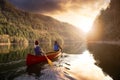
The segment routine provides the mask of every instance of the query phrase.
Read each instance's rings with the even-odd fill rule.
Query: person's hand
[[[42,52],[42,56],[45,56],[45,54],[46,53]]]

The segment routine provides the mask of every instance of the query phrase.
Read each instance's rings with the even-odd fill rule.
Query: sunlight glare
[[[53,17],[56,19],[57,19],[63,22],[67,22],[73,25],[81,30],[85,33],[89,32],[89,31],[91,28],[96,15],[98,14],[94,15],[89,15],[85,14],[87,15],[83,14],[80,14],[80,12],[76,13],[70,11],[67,13],[63,13],[59,15],[50,15]]]
[[[74,22],[75,26],[76,26],[82,30],[82,31],[86,33],[90,31],[91,27],[92,27],[93,21],[91,18],[82,16],[82,20],[80,19],[76,20],[75,24]]]
[[[79,3],[75,3],[75,5],[73,1],[69,0],[67,4],[66,3],[67,1],[64,2],[65,4],[61,4],[59,5],[63,6],[63,10],[62,11],[58,11],[56,10],[55,12],[51,13],[46,13],[46,15],[50,16],[60,21],[65,22],[66,22],[75,26],[76,27],[77,27],[85,33],[85,34],[89,32],[93,25],[94,21],[95,19],[96,21],[96,17],[97,17],[101,14],[101,10],[104,10],[108,8],[109,6],[110,0],[96,0],[88,1],[90,0],[86,1],[89,3],[84,3],[84,1],[78,1],[80,0],[74,1]],[[77,5],[80,3],[82,5]]]
[[[80,60],[87,62],[87,64],[93,64],[97,61],[95,61],[93,55],[89,53],[89,51],[87,49],[86,52],[85,50],[81,56],[80,55]]]
[[[69,59],[68,57],[66,61],[72,66],[67,66],[71,69],[66,71],[71,74],[71,76],[75,77],[76,79],[77,80],[113,80],[109,75],[105,74],[104,73],[101,68],[94,64],[96,63],[96,62],[92,53],[91,55],[90,52],[87,50],[86,49],[83,53],[78,55],[79,54],[73,55],[70,56],[69,54]],[[65,66],[64,64],[63,66]]]

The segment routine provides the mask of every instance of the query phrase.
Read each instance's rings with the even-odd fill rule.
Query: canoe
[[[38,56],[31,54],[27,54],[26,63],[27,67],[28,66],[42,62],[46,62],[47,60],[45,56]],[[56,58],[57,57],[61,55],[61,50],[54,52],[50,52],[46,53],[47,57],[51,60]]]

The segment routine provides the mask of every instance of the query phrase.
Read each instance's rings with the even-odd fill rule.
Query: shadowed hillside
[[[104,9],[101,13],[101,14],[96,20],[94,24],[93,29],[90,33],[88,39],[89,40],[96,40],[94,41],[99,40],[112,41],[116,41],[120,40],[120,1],[118,0],[111,0],[111,2],[109,8],[104,11]]]
[[[79,30],[75,27],[69,24],[58,21],[48,16],[43,15],[39,14],[27,13],[29,12],[22,11],[18,9],[17,9],[6,0],[0,0],[0,39],[1,37],[0,42],[8,42],[15,43],[15,42],[19,43],[28,42],[32,42],[36,39],[46,42],[50,42],[54,40],[59,40],[63,42],[64,41],[80,41],[82,39],[80,30]]]

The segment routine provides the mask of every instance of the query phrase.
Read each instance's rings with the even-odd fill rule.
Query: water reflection
[[[12,80],[13,80],[14,77],[19,75],[23,73],[24,73],[24,68],[25,70],[24,66],[25,68],[25,59],[28,52],[29,51],[31,51],[31,47],[27,48],[27,45],[20,45],[14,44],[12,45],[0,45],[0,80],[9,80],[7,79]]]
[[[46,63],[38,64],[28,67],[25,64],[25,60],[27,53],[32,53],[33,55],[33,48],[34,46],[32,45],[26,48],[13,49],[16,48],[18,48],[14,46],[10,51],[9,53],[5,54],[0,54],[0,76],[0,80],[4,79],[9,80],[37,80],[35,79],[44,80],[112,80],[109,76],[109,75],[104,74],[104,73],[101,68],[100,68],[96,65],[96,62],[92,54],[87,50],[86,49],[86,45],[85,45],[81,43],[69,43],[65,45],[63,49],[64,52],[62,56],[60,56],[57,60],[53,61],[54,66],[52,68]],[[52,48],[50,47],[48,48],[48,45],[43,46],[41,45],[43,48],[47,48],[47,49],[44,50],[49,51],[51,51]]]
[[[88,45],[88,48],[89,50],[94,56],[97,61],[97,65],[101,67],[103,70],[104,71],[110,75],[114,80],[119,80],[120,78],[120,61],[119,63],[120,59],[120,45],[110,44],[106,44],[102,43],[104,44],[100,43],[102,44],[97,44],[93,43],[92,45],[92,43]]]
[[[64,46],[64,48],[63,48],[66,53],[71,54],[81,54],[85,49],[86,51],[86,45],[82,42],[67,42]]]
[[[30,67],[28,68],[30,69],[27,69],[29,73],[27,74],[22,75],[15,78],[14,80],[37,80],[35,79],[44,80],[114,80],[111,77],[103,72],[102,69],[95,65],[96,61],[94,59],[93,55],[89,53],[90,52],[86,50],[81,54],[69,54],[63,53],[63,56],[58,58],[58,60],[53,62],[54,65],[55,66],[51,67],[47,64],[44,65],[40,64],[34,65]]]
[[[28,47],[28,44],[13,44],[9,45],[0,45],[0,54],[7,54],[11,52],[12,51],[24,50],[25,49]]]
[[[26,70],[28,74],[29,75],[33,75],[33,74],[37,77],[41,76],[42,75],[41,70],[45,69],[43,68],[44,64],[42,63],[38,63],[40,64],[30,65],[32,66],[27,66]]]
[[[0,45],[0,53],[9,53],[10,47],[10,45]]]
[[[72,75],[71,76],[75,77],[77,80],[111,80],[113,79],[109,77],[109,75],[104,74],[104,71],[103,73],[102,69],[95,65],[96,60],[95,62],[93,55],[89,53],[90,52],[86,50],[86,52],[85,50],[82,54],[78,55],[80,54],[72,55],[73,54],[69,55],[66,59],[65,57],[65,61],[71,65],[72,66],[69,66],[65,64],[63,65],[69,68],[71,70],[67,70],[68,73]]]

